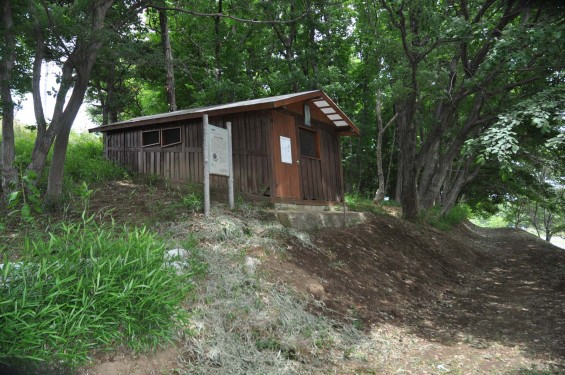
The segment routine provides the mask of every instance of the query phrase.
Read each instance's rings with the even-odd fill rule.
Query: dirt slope
[[[79,374],[242,374],[509,374],[532,375],[565,373],[565,252],[524,232],[508,229],[486,230],[466,224],[449,233],[411,224],[391,216],[376,217],[371,223],[345,229],[329,229],[310,234],[292,232],[266,219],[267,215],[256,207],[243,205],[233,213],[214,204],[215,212],[208,221],[181,204],[185,191],[124,180],[102,186],[95,192],[90,207],[98,220],[108,220],[111,215],[117,222],[149,226],[175,242],[195,234],[210,272],[199,290],[199,298],[188,305],[193,315],[193,334],[179,339],[175,346],[141,356],[118,348],[80,370]],[[248,273],[247,260],[261,262],[257,272]],[[287,286],[291,287],[306,298],[298,298]],[[16,242],[6,235],[0,239]]]
[[[304,246],[300,241],[288,241],[288,257],[272,257],[265,266],[271,276],[292,285],[298,290],[313,297],[312,309],[342,320],[348,320],[368,331],[385,328],[394,331],[400,341],[413,337],[412,342],[396,348],[401,358],[387,370],[392,371],[403,366],[407,373],[427,373],[421,362],[436,362],[436,369],[448,371],[456,369],[464,373],[508,373],[536,364],[553,372],[565,372],[565,252],[527,233],[511,229],[482,229],[467,223],[448,234],[426,227],[420,227],[389,216],[382,216],[367,224],[351,228],[320,231],[312,237],[312,246]],[[409,356],[417,359],[412,367],[406,363]]]

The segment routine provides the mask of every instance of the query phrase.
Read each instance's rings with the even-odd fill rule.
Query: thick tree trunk
[[[45,198],[45,202],[47,207],[52,209],[60,207],[62,193],[63,183],[64,164],[66,159],[66,154],[70,132],[71,126],[67,126],[59,132],[55,140],[53,151],[53,155],[49,171],[47,192]]]
[[[386,185],[383,168],[382,151],[382,145],[384,134],[386,130],[393,122],[396,118],[397,114],[394,115],[392,119],[388,122],[386,126],[383,125],[382,116],[382,108],[381,93],[378,91],[376,101],[377,132],[377,142],[376,147],[377,165],[378,189],[373,200],[373,203],[377,204],[384,199],[386,192]]]
[[[409,220],[416,220],[419,216],[419,200],[417,186],[416,151],[416,128],[413,122],[413,118],[415,101],[414,94],[410,94],[404,102],[398,103],[397,108],[399,115],[399,137],[400,141],[399,150],[399,162],[402,166],[402,180],[401,193],[402,199],[401,203],[404,217]]]
[[[47,127],[47,123],[44,114],[43,104],[42,103],[40,89],[44,51],[44,37],[43,30],[38,19],[33,1],[30,6],[30,13],[32,14],[34,22],[34,34],[36,47],[35,48],[35,54],[33,66],[32,83],[32,91],[34,111],[37,127],[37,135],[36,139],[44,138]]]
[[[444,214],[448,213],[455,205],[460,195],[462,190],[470,181],[476,177],[480,169],[481,168],[477,167],[469,174],[467,170],[467,165],[470,164],[471,159],[468,159],[465,166],[457,174],[454,181],[447,187],[445,193],[441,208],[441,213]]]
[[[444,187],[447,183],[447,178],[457,157],[459,156],[467,138],[475,131],[478,125],[482,106],[485,100],[485,96],[481,94],[477,94],[473,101],[473,106],[463,125],[456,136],[451,139],[446,146],[437,140],[433,139],[428,142],[419,153],[418,158],[417,165],[421,168],[419,192],[420,196],[420,208],[426,210],[431,208],[438,203],[442,203],[442,210],[444,210],[443,203],[437,201],[443,186],[446,191],[450,186]],[[452,109],[448,106],[441,106],[447,113],[443,114],[439,113],[438,117],[448,122],[452,117]],[[471,161],[469,159],[462,162],[466,169]],[[440,153],[440,149],[446,150]],[[441,135],[436,137],[441,139]]]
[[[3,200],[16,188],[18,181],[18,175],[17,170],[14,165],[15,155],[14,122],[14,105],[11,93],[11,82],[14,65],[15,55],[14,56],[15,42],[13,31],[13,21],[10,0],[0,0],[0,10],[2,13],[1,19],[3,24],[3,38],[4,49],[0,66],[0,97],[2,109],[2,135],[1,158],[1,173]]]
[[[36,120],[39,126],[38,131],[38,135],[35,141],[30,164],[27,167],[27,171],[31,171],[40,177],[44,169],[49,151],[56,135],[59,131],[62,124],[61,120],[66,99],[66,96],[72,85],[73,66],[71,61],[74,57],[71,55],[63,65],[60,85],[58,91],[52,118],[50,126],[45,128],[46,124],[41,122],[44,117],[43,110],[41,106],[41,101],[39,80],[32,86],[33,92]],[[35,68],[42,66],[34,63],[34,76],[36,73]],[[71,99],[75,95],[74,90]],[[72,53],[76,56],[76,51]]]
[[[69,135],[73,123],[83,102],[97,54],[102,46],[102,40],[95,34],[104,27],[104,20],[107,12],[115,0],[101,0],[92,11],[92,40],[78,40],[75,49],[69,58],[72,64],[71,70],[76,71],[75,83],[71,96],[63,110],[62,106],[58,108],[59,96],[55,109],[52,123],[47,132],[53,131],[56,138],[53,157],[49,172],[46,196],[46,203],[51,207],[58,207],[61,200],[64,166]],[[63,97],[60,102],[66,102]],[[65,67],[62,72],[65,73]]]
[[[402,202],[402,185],[403,179],[403,166],[400,161],[401,157],[400,156],[400,139],[399,141],[399,148],[397,158],[396,184],[395,187],[395,200],[398,204]]]
[[[160,10],[159,14],[161,41],[163,49],[166,74],[166,95],[169,111],[172,112],[177,110],[176,97],[176,91],[174,75],[174,67],[172,51],[169,33],[168,20],[167,14],[165,10]]]

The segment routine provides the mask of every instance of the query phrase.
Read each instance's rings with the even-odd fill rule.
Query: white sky
[[[44,63],[42,67],[41,93],[44,112],[47,121],[50,121],[52,116],[53,110],[55,103],[55,97],[47,95],[48,91],[54,92],[53,88],[58,88],[59,85],[56,82],[56,75],[60,70],[53,64],[48,65]],[[36,123],[34,111],[32,94],[30,93],[25,96],[21,106],[23,107],[15,112],[15,118],[19,121],[27,125],[31,125]],[[83,132],[97,125],[90,120],[86,110],[86,104],[83,103],[75,120],[72,129],[77,132]],[[71,96],[72,90],[69,92],[67,97]]]

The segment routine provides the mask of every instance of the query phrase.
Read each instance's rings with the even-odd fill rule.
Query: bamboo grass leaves
[[[194,272],[178,273],[164,261],[164,244],[156,235],[145,229],[129,229],[112,226],[102,227],[87,219],[81,223],[61,225],[48,241],[34,240],[28,241],[25,246],[26,257],[20,264],[6,261],[0,272],[0,320],[3,324],[0,339],[0,362],[29,360],[38,361],[62,361],[73,366],[87,361],[89,350],[110,345],[125,345],[135,350],[145,350],[171,340],[178,328],[179,323],[186,322],[189,313],[180,306],[192,288]]]

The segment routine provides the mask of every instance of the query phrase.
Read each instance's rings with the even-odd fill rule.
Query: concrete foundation
[[[357,212],[347,212],[325,211],[308,210],[300,211],[288,211],[279,210],[274,212],[278,220],[283,226],[304,231],[316,230],[326,228],[336,228],[347,227],[360,224],[368,221],[371,219],[371,215],[367,213]]]

